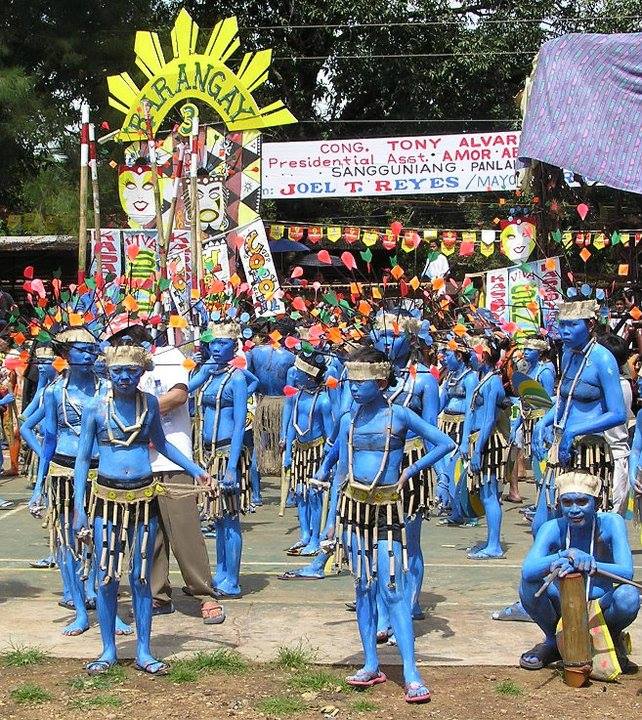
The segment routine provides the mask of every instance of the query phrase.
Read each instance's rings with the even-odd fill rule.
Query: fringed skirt
[[[459,448],[461,444],[463,433],[465,416],[462,414],[453,414],[442,412],[438,419],[438,428],[452,439]]]
[[[294,492],[302,493],[303,497],[306,498],[310,486],[310,482],[318,470],[322,460],[325,441],[323,437],[304,443],[294,439],[292,447],[292,457],[290,477],[290,489]]]
[[[467,479],[469,491],[478,491],[480,487],[489,483],[492,477],[496,478],[499,489],[506,480],[506,471],[508,451],[508,447],[502,434],[495,429],[491,434],[481,454],[481,463],[480,472],[472,472],[469,467]],[[470,434],[470,452],[472,455],[480,432],[475,432]]]
[[[365,579],[368,584],[378,576],[378,541],[383,539],[387,541],[389,575],[388,579],[389,587],[395,588],[396,566],[393,543],[397,541],[401,544],[402,554],[402,569],[405,573],[408,569],[408,558],[406,528],[402,500],[395,486],[377,486],[370,492],[369,486],[354,482],[343,487],[338,508],[335,559],[338,566],[345,561],[356,580]],[[356,564],[352,556],[356,550]]]
[[[253,426],[254,442],[259,473],[263,476],[278,476],[281,471],[281,452],[279,448],[281,428],[281,418],[284,400],[284,396],[262,396],[258,398]]]
[[[153,546],[149,547],[150,520],[158,514],[157,495],[164,494],[163,485],[150,477],[136,483],[129,484],[121,483],[99,475],[92,483],[89,511],[90,526],[94,532],[96,518],[102,518],[102,534],[100,538],[93,536],[93,547],[98,556],[99,569],[106,573],[101,584],[106,585],[113,580],[120,582],[128,540],[129,530],[133,529],[133,543],[130,550],[130,567],[135,553],[140,553],[141,559],[139,581],[144,584],[148,582],[149,558],[153,553]],[[88,552],[85,562],[83,575],[87,578],[92,558]],[[143,529],[140,544],[138,538],[138,530],[141,525]],[[111,524],[111,534],[107,532]]]
[[[72,531],[74,508],[74,468],[75,458],[55,454],[50,463],[48,475],[46,480],[47,512],[44,525],[49,531],[49,548],[52,555],[57,548],[71,549],[74,554],[78,551],[77,543],[73,539]],[[88,474],[88,482],[92,481],[97,477],[96,461]],[[89,490],[85,497],[85,508],[89,507]]]
[[[405,517],[411,518],[419,512],[423,512],[434,504],[434,474],[430,468],[408,480],[401,493]],[[405,442],[403,459],[401,467],[402,471],[415,463],[426,454],[423,441],[420,437],[410,438]]]
[[[544,416],[545,412],[544,410],[523,410],[522,413],[523,421],[522,425],[523,435],[523,443],[522,448],[524,457],[532,457],[532,441],[534,426],[538,420]]]
[[[240,456],[238,467],[239,490],[224,490],[222,484],[228,468],[230,444],[226,443],[215,447],[207,446],[203,448],[205,465],[214,485],[212,493],[205,497],[204,510],[204,515],[212,520],[219,520],[226,516],[238,516],[240,512],[244,514],[250,509],[251,501],[251,492],[250,471],[251,457],[248,449],[243,447]]]
[[[549,451],[547,462],[547,469],[551,471],[553,479],[567,472],[579,472],[598,477],[601,483],[601,509],[607,511],[612,508],[612,483],[614,464],[610,447],[604,437],[600,435],[585,435],[576,438],[573,443],[570,464],[563,468],[558,461],[558,443],[554,442]]]

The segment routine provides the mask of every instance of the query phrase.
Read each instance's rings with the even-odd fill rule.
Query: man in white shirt
[[[153,615],[172,614],[175,609],[171,599],[172,590],[169,578],[169,552],[170,546],[178,564],[186,586],[185,591],[200,601],[204,624],[220,624],[226,619],[223,609],[214,597],[211,581],[210,561],[202,534],[195,494],[180,498],[160,495],[158,499],[160,518],[153,559],[150,584],[153,598]],[[151,346],[154,369],[143,374],[139,385],[140,389],[158,397],[163,428],[166,438],[188,457],[192,457],[191,422],[188,407],[188,392],[189,372],[184,365],[185,357],[178,348],[166,346]],[[163,482],[194,487],[192,478],[154,449],[150,449],[153,477]],[[142,325],[130,325],[109,338],[111,344],[125,343],[139,345],[149,345],[152,339]]]
[[[629,429],[629,421],[634,417],[632,411],[632,385],[626,376],[629,372],[627,362],[629,353],[627,341],[616,335],[607,335],[599,340],[614,356],[620,369],[620,383],[623,395],[625,408],[627,415],[627,422],[604,431],[604,436],[610,447],[614,463],[612,492],[613,510],[623,516],[627,513],[629,491],[628,472],[628,460],[630,452]]]
[[[442,278],[447,279],[450,271],[448,260],[444,254],[439,251],[436,241],[430,241],[429,250],[426,263],[422,273],[422,279],[426,279],[433,281],[438,278]],[[445,286],[440,289],[439,293],[445,292]]]

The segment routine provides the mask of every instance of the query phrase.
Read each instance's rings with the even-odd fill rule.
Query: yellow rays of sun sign
[[[199,29],[186,10],[182,8],[171,32],[173,59],[166,61],[157,32],[137,31],[135,42],[136,65],[148,80],[140,89],[127,72],[108,77],[109,104],[126,116],[118,136],[118,140],[138,140],[145,135],[144,101],[149,101],[152,129],[154,134],[172,107],[185,100],[199,100],[213,108],[223,120],[230,131],[266,128],[296,122],[295,118],[280,100],[260,108],[251,93],[267,80],[272,54],[270,49],[247,53],[242,58],[236,72],[225,64],[240,47],[237,18],[231,17],[218,22],[212,31],[202,52],[197,52]]]

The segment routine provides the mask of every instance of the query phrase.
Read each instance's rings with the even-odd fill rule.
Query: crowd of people
[[[532,525],[533,543],[523,565],[518,601],[497,614],[498,620],[530,619],[541,627],[545,639],[521,655],[520,666],[535,671],[559,659],[560,579],[577,571],[586,575],[587,599],[594,603],[623,673],[631,668],[625,631],[638,614],[640,598],[630,584],[634,570],[626,523],[642,495],[642,422],[634,347],[637,331],[625,306],[602,324],[596,301],[581,295],[560,304],[555,339],[545,333],[510,336],[487,315],[439,328],[418,308],[388,301],[369,313],[368,324],[340,345],[317,325],[295,327],[290,319],[255,323],[251,344],[237,313],[211,313],[189,357],[167,340],[167,335],[128,312],[101,326],[74,324],[58,328],[51,342],[29,344],[29,363],[37,372],[32,396],[22,406],[20,434],[31,451],[28,476],[34,481],[29,510],[49,527],[51,556],[41,563],[60,567],[62,594],[60,604],[75,614],[63,633],[78,636],[89,628],[88,610],[96,608],[103,645],[103,653],[86,667],[90,674],[106,673],[117,661],[116,636],[134,632],[118,611],[118,584],[128,569],[136,631],[136,667],[149,674],[167,673],[168,664],[153,655],[150,644],[152,616],[175,613],[169,576],[170,549],[185,581],[183,591],[199,602],[205,625],[225,622],[224,600],[242,596],[243,516],[262,506],[261,483],[266,476],[281,476],[281,507],[295,508],[300,535],[287,554],[307,559],[280,577],[283,581],[322,580],[329,569],[346,566],[355,578],[354,608],[364,653],[364,666],[346,680],[352,686],[369,687],[385,681],[376,650],[380,642],[396,643],[402,660],[406,702],[417,703],[431,700],[415,659],[413,621],[425,616],[419,602],[424,568],[421,540],[423,520],[433,514],[449,525],[475,524],[486,515],[487,540],[468,551],[468,559],[481,561],[504,557],[501,533],[504,502],[520,503],[519,478],[530,469],[537,489],[537,501],[522,512]],[[216,538],[213,572],[204,537]]]

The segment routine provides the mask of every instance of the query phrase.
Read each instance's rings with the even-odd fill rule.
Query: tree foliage
[[[533,0],[526,4],[512,0],[414,0],[242,0],[224,0],[216,4],[201,0],[6,0],[0,7],[0,139],[4,152],[5,181],[0,186],[0,209],[5,218],[10,213],[36,213],[38,231],[74,230],[77,211],[78,110],[81,99],[90,102],[93,119],[117,126],[122,117],[107,105],[106,76],[133,69],[133,42],[136,29],[158,29],[163,43],[169,44],[169,27],[179,9],[185,6],[202,28],[210,28],[220,18],[235,13],[240,20],[242,51],[273,46],[275,58],[270,80],[260,91],[266,102],[281,96],[302,123],[270,131],[266,137],[282,140],[384,136],[509,129],[519,126],[515,98],[529,72],[534,55],[542,42],[563,32],[628,32],[641,29],[639,0]],[[350,218],[356,223],[384,224],[394,216],[411,223],[458,227],[488,222],[496,211],[485,198],[452,196],[393,199],[317,200],[266,206],[274,216],[311,221]],[[117,212],[116,177],[105,162],[118,156],[118,148],[104,147],[101,189],[106,217]],[[624,218],[633,204],[611,191],[606,198]]]

